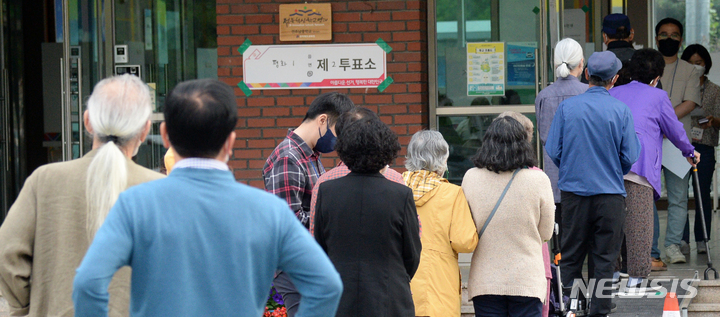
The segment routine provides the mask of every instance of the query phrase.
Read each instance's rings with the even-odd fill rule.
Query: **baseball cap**
[[[596,52],[591,55],[588,61],[587,69],[590,76],[595,76],[599,77],[603,80],[608,80],[615,76],[622,67],[622,63],[616,56],[613,52],[609,51],[605,51],[601,52]]]
[[[619,27],[624,27],[628,32],[631,28],[630,20],[626,15],[618,13],[614,13],[616,14],[611,14],[606,16],[603,20],[603,25],[602,32],[603,32],[609,35],[614,35]]]

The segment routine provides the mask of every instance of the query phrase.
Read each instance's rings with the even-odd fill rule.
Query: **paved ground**
[[[631,317],[654,316],[662,316],[664,303],[664,298],[625,298],[621,297],[614,300],[618,309],[616,313],[612,314],[613,317]],[[690,242],[691,250],[688,263],[680,264],[668,264],[668,271],[651,273],[650,280],[654,278],[669,279],[688,279],[692,278],[697,270],[700,274],[701,279],[704,271],[707,267],[707,255],[697,254],[696,246],[694,242]],[[716,210],[713,214],[712,228],[714,239],[710,242],[711,248],[711,252],[710,256],[713,261],[713,265],[717,270],[720,259],[720,239],[718,239],[720,230],[720,217]],[[664,228],[666,228],[667,218],[667,211],[659,210],[661,233],[660,240],[660,247],[663,257],[665,256],[663,244],[665,236]],[[694,222],[694,210],[690,210],[690,216],[691,222],[690,226],[692,229]],[[664,282],[660,284],[668,289],[672,289],[671,282]],[[678,295],[684,294],[684,291],[678,287],[677,290]]]
[[[697,270],[701,279],[703,278],[703,273],[707,266],[707,255],[697,253],[695,242],[690,242],[691,252],[687,263],[681,264],[668,264],[668,271],[651,273],[650,279],[657,278],[686,279],[692,278]],[[615,302],[618,304],[618,311],[611,316],[623,317],[648,316],[661,316],[664,302],[664,300],[650,299],[619,299]],[[713,262],[713,265],[717,270],[720,259],[720,219],[719,212],[714,210],[712,225],[712,240],[710,241],[711,251],[710,256]],[[659,212],[661,228],[660,247],[664,258],[664,254],[663,244],[665,233],[662,229],[666,227],[667,219],[667,211],[664,210]],[[690,210],[690,226],[692,229],[694,222],[694,210]],[[679,294],[683,290],[678,290]]]

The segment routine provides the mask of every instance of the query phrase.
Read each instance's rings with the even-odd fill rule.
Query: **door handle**
[[[60,70],[61,92],[61,132],[62,154],[63,160],[67,160],[67,131],[66,113],[67,103],[65,76],[65,68],[64,59],[60,57]]]
[[[534,64],[535,74],[535,94],[536,98],[539,93],[540,89],[540,81],[539,74],[538,55],[538,51],[537,47],[534,51],[534,60],[535,66]]]
[[[78,94],[78,121],[79,153],[79,157],[82,157],[84,153],[84,122],[83,118],[82,85],[83,81],[82,80],[82,60],[78,56],[77,60],[78,78],[77,77],[78,90],[77,94]]]
[[[10,143],[10,118],[9,120],[10,112],[9,108],[10,106],[10,102],[8,96],[9,92],[9,88],[8,77],[9,77],[7,68],[3,68],[2,73],[2,89],[3,93],[2,100],[1,104],[3,108],[3,138],[2,142],[5,143],[3,147],[5,159],[4,168],[6,172],[10,172],[10,150],[8,147]]]

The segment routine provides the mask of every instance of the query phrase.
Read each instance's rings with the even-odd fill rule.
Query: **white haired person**
[[[402,174],[406,184],[412,189],[417,212],[423,225],[424,233],[421,237],[422,249],[419,267],[410,284],[414,303],[416,316],[460,316],[460,274],[458,264],[458,252],[468,253],[474,250],[478,241],[478,236],[469,206],[461,187],[450,183],[442,176],[447,169],[447,161],[449,154],[449,147],[442,134],[436,131],[423,130],[414,134],[409,142],[405,165],[408,171]]]
[[[96,86],[87,103],[87,109],[84,113],[84,122],[88,132],[93,135],[93,150],[79,159],[41,166],[29,176],[0,230],[0,291],[7,300],[13,315],[48,316],[73,316],[72,288],[75,271],[83,258],[96,231],[122,191],[131,186],[163,177],[164,176],[136,164],[131,160],[150,131],[151,100],[148,87],[136,76],[124,75],[101,80]],[[130,272],[126,267],[117,274],[110,285],[110,297],[109,316],[128,316]]]
[[[543,149],[544,164],[543,169],[550,179],[553,191],[554,201],[556,206],[555,221],[562,228],[560,193],[558,186],[559,169],[552,162],[544,148],[556,110],[561,102],[569,98],[583,93],[588,89],[588,85],[580,82],[579,78],[583,73],[584,57],[581,45],[573,39],[567,38],[558,42],[555,48],[554,55],[554,61],[556,81],[538,93],[535,102],[535,106],[537,122],[538,134],[542,143]]]

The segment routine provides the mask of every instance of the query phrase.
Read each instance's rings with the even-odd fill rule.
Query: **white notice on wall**
[[[505,94],[505,44],[502,42],[484,42],[480,43],[467,43],[467,96],[501,96]]]
[[[563,11],[563,34],[565,38],[571,38],[575,40],[579,43],[586,43],[586,13],[581,9],[567,9]]]
[[[243,80],[250,89],[303,89],[326,88],[376,88],[387,78],[386,65],[386,52],[377,44],[327,44],[305,45],[250,45],[243,55]]]

